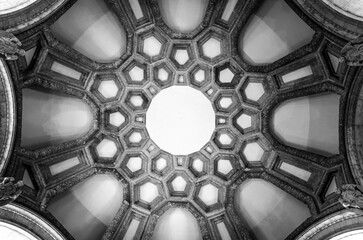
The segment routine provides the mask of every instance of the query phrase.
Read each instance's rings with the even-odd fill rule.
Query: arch
[[[5,228],[11,228],[10,233],[12,230],[20,233],[16,235],[21,235],[24,237],[22,238],[13,240],[33,240],[40,239],[63,240],[67,240],[67,238],[61,233],[50,223],[45,219],[36,213],[20,205],[14,203],[10,203],[5,206],[0,207],[0,232]],[[0,239],[12,239],[14,238],[2,238],[0,233]]]
[[[280,104],[274,111],[271,124],[273,132],[282,143],[289,146],[327,156],[331,156],[335,154],[339,154],[339,118],[340,96],[333,93],[323,93],[325,94],[314,95],[298,98],[288,100]]]
[[[238,186],[234,199],[234,205],[238,214],[241,218],[250,228],[258,240],[277,240],[284,239],[297,227],[309,217],[311,216],[309,209],[305,204],[282,190],[271,183],[261,179],[248,179]]]
[[[309,43],[313,39],[314,32],[303,20],[298,17],[285,1],[281,0],[266,0],[251,18],[245,29],[241,33],[238,45],[239,51],[244,60],[253,65],[264,65],[272,63]],[[270,42],[266,45],[266,39]]]
[[[93,125],[93,112],[89,105],[80,99],[67,95],[59,95],[54,93],[41,91],[30,89],[23,89],[22,124],[21,147],[34,148],[53,145],[76,139],[85,135],[89,132]]]
[[[77,240],[97,240],[101,239],[107,228],[110,224],[122,204],[124,188],[123,184],[117,180],[114,176],[107,174],[101,174],[93,176],[52,198],[47,209],[52,213]]]
[[[50,27],[55,37],[84,55],[96,61],[107,63],[115,61],[123,55],[126,51],[126,35],[124,27],[119,22],[116,16],[111,12],[103,1],[91,0],[79,0]]]
[[[187,33],[191,32],[198,27],[201,22],[202,22],[208,6],[209,0],[158,0],[162,18],[167,25],[176,32]]]
[[[333,237],[353,231],[360,229],[362,231],[363,211],[358,209],[343,209],[345,210],[338,211],[326,217],[312,225],[299,235],[295,240],[317,240],[326,239],[337,240]]]
[[[14,88],[12,82],[10,73],[4,60],[0,58],[0,96],[2,96],[0,99],[0,119],[1,123],[0,132],[0,176],[2,176],[6,166],[10,158],[12,147],[13,147],[15,130],[16,118],[16,110]]]
[[[152,240],[198,240],[202,239],[202,234],[198,223],[196,219],[187,209],[181,208],[171,208],[165,212],[159,219],[156,225],[152,238]]]

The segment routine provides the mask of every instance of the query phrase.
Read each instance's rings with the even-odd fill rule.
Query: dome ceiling
[[[10,65],[15,87],[18,120],[14,152],[6,172],[22,180],[28,185],[18,201],[43,215],[56,226],[70,239],[265,239],[293,239],[314,222],[341,208],[335,189],[345,183],[353,181],[347,159],[344,138],[344,113],[350,79],[343,76],[347,70],[338,60],[343,41],[322,29],[304,14],[294,2],[276,1],[155,0],[145,1],[80,0],[70,2],[34,30],[23,31],[20,35],[26,55]]]

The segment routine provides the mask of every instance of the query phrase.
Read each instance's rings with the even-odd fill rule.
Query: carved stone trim
[[[16,107],[15,100],[15,95],[10,73],[4,60],[0,59],[0,102],[1,106],[0,111],[0,118],[1,122],[0,131],[0,140],[1,144],[0,149],[0,176],[2,176],[4,172],[10,157],[13,145],[15,133],[16,116],[16,112],[15,107]]]
[[[46,220],[42,217],[36,213],[24,207],[17,204],[12,203],[7,205],[0,208],[0,221],[5,221],[12,224],[16,225],[26,231],[30,232],[36,236],[40,239],[59,240],[66,240],[68,239]]]

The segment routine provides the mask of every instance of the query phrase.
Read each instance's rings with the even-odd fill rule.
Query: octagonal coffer
[[[199,65],[196,65],[189,71],[189,75],[190,83],[195,86],[199,88],[201,88],[205,86],[211,82],[211,69],[209,66],[202,64],[197,64]]]
[[[124,67],[122,71],[128,85],[145,85],[149,78],[148,75],[148,65],[139,60],[134,59],[125,67]]]
[[[102,102],[107,102],[114,101],[120,98],[120,96],[124,88],[123,87],[117,78],[118,77],[114,74],[97,74],[95,78],[94,82],[91,88],[91,90],[98,99]]]
[[[214,30],[210,30],[212,31],[209,31],[197,42],[198,46],[199,56],[203,59],[212,64],[214,64],[223,59],[227,56],[228,50],[228,48],[225,36],[222,35],[228,33],[220,33]]]
[[[170,55],[170,59],[177,69],[181,70],[185,70],[191,66],[191,65],[195,60],[195,55],[191,45],[188,43],[177,43],[172,46],[172,49]]]
[[[110,108],[105,110],[105,128],[111,131],[117,132],[126,127],[130,120],[130,117],[125,110],[120,107],[113,107],[115,108]]]
[[[105,164],[114,164],[114,163],[118,156],[122,153],[123,149],[121,144],[117,138],[111,136],[103,135],[102,135],[93,142],[90,147],[91,149],[91,153],[95,162]]]
[[[121,166],[121,170],[125,172],[130,178],[137,178],[144,174],[146,171],[147,161],[147,157],[142,153],[129,153],[127,154],[126,154],[122,161]]]
[[[211,212],[219,209],[223,207],[224,199],[224,190],[222,186],[215,182],[210,180],[206,180],[197,185],[194,197],[195,202],[206,212]]]
[[[144,92],[140,90],[132,90],[128,92],[126,97],[124,101],[131,111],[141,111],[146,110],[150,102],[148,98]]]
[[[126,142],[126,146],[129,148],[138,148],[143,147],[145,143],[148,138],[148,135],[145,129],[141,128],[131,128],[124,136],[124,141]]]
[[[141,55],[147,60],[153,62],[159,60],[165,56],[165,53],[168,47],[168,40],[157,30],[153,28],[142,33],[137,36],[138,45],[137,48],[137,52]]]
[[[234,89],[239,83],[243,75],[243,70],[235,63],[231,61],[232,62],[227,61],[229,62],[225,62],[218,65],[214,68],[215,80],[216,84],[223,88]]]
[[[146,209],[150,210],[153,208],[164,199],[163,189],[162,186],[161,182],[153,178],[149,177],[148,177],[136,183],[134,187],[134,195],[135,193],[134,200],[135,204],[136,204]]]
[[[164,62],[162,62],[162,63],[155,65],[153,69],[153,78],[157,85],[163,88],[167,87],[171,85],[175,76],[175,73],[172,67],[168,64]]]
[[[191,180],[184,172],[178,171],[179,172],[175,172],[167,181],[167,186],[169,190],[171,196],[176,197],[187,197],[190,193],[192,185],[192,181]]]

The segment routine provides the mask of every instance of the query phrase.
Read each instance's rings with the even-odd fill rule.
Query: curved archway
[[[237,212],[241,218],[251,229],[258,240],[277,240],[284,239],[297,227],[310,216],[310,212],[307,206],[302,202],[282,190],[271,183],[261,179],[248,179],[239,186],[235,194],[234,204]]]
[[[362,239],[362,231],[363,211],[356,209],[343,209],[345,210],[338,211],[328,216],[312,225],[302,233],[295,239],[300,240],[305,240],[303,239],[316,240],[326,239],[333,240],[356,240],[354,239],[349,239],[350,236],[354,237],[355,233],[359,238],[356,239]]]
[[[34,148],[53,145],[72,140],[74,140],[86,134],[93,127],[93,112],[90,107],[90,106],[80,99],[71,96],[54,94],[30,89],[23,89],[22,135],[21,142],[22,147]]]
[[[101,239],[107,227],[111,222],[122,204],[123,200],[123,184],[111,175],[105,174],[93,176],[54,197],[50,202],[48,209],[64,226],[77,240],[97,240]]]
[[[34,212],[24,207],[14,203],[10,203],[5,206],[0,207],[0,239],[28,240],[46,239],[61,240],[67,240],[67,238],[60,233],[54,226],[42,217]]]
[[[209,0],[158,0],[162,17],[166,24],[172,29],[177,32],[186,33],[191,32],[198,27],[198,26],[203,20],[208,4]]]
[[[288,100],[280,104],[274,111],[272,121],[273,131],[280,141],[289,146],[327,156],[339,154],[339,116],[340,96],[332,93],[324,94],[314,95]]]
[[[182,208],[171,208],[160,217],[155,228],[153,235],[152,240],[201,240],[202,236],[200,228],[198,223],[194,216],[187,210]]]

